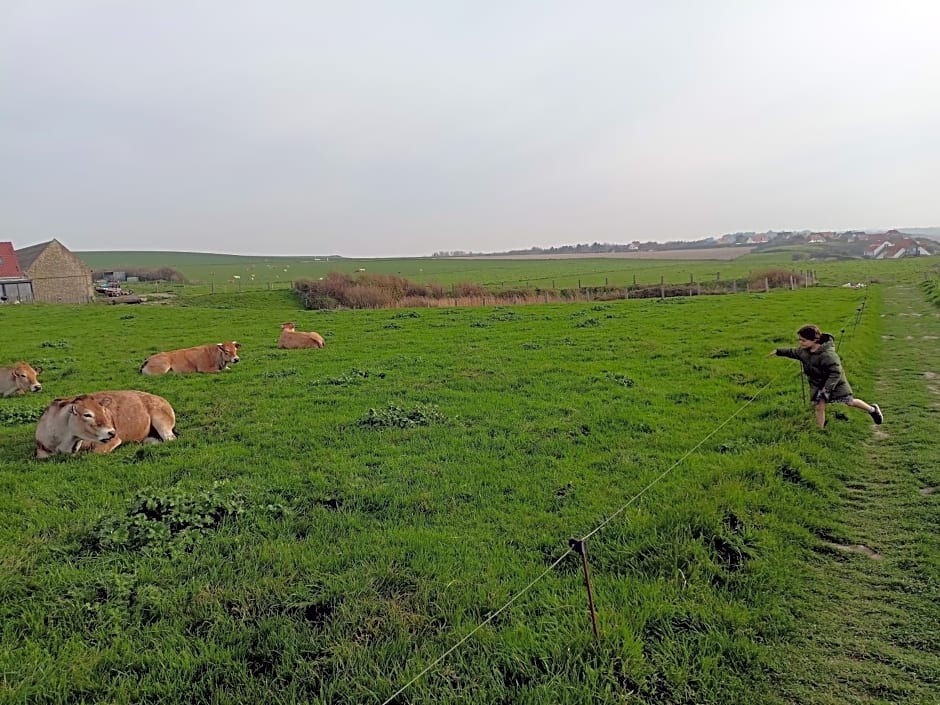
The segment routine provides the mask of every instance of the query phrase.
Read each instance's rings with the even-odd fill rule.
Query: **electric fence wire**
[[[625,511],[652,488],[666,477],[677,467],[719,431],[759,398],[764,391],[784,376],[785,372],[775,376],[765,384],[751,397],[681,457],[644,487],[612,514],[581,538],[582,543],[599,532]],[[396,698],[472,637],[476,633],[508,608],[530,590],[561,563],[573,551],[574,550],[570,547],[555,559],[552,564],[520,590],[505,603],[428,665],[384,701],[381,705],[388,705]],[[867,289],[861,304],[856,310],[856,327],[867,300]]]
[[[440,656],[429,664],[381,704],[388,704],[432,669],[473,635],[526,593],[559,565],[573,549],[570,547],[555,559],[553,563],[500,607]],[[700,447],[759,397],[761,393],[780,378],[782,374],[774,377],[756,392],[753,396],[680,458],[648,484],[616,511],[582,538],[583,541],[594,535],[627,509]]]

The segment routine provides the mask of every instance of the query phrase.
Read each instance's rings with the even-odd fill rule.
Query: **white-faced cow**
[[[89,450],[95,453],[109,453],[124,442],[160,442],[174,440],[175,412],[166,399],[149,393],[135,390],[97,392],[69,398],[56,399],[48,406],[39,420],[35,436],[36,458],[46,458],[58,453],[71,454]]]
[[[294,322],[287,322],[280,325],[282,330],[278,342],[278,347],[285,349],[318,348],[323,348],[325,344],[323,337],[318,332],[306,332],[296,331]]]
[[[42,391],[42,386],[37,377],[42,371],[42,367],[34,368],[23,360],[12,367],[0,367],[0,395],[7,397],[17,394],[22,394],[28,391],[37,392]]]
[[[157,353],[149,357],[140,368],[140,372],[147,375],[158,375],[170,372],[182,373],[203,372],[215,373],[229,368],[230,364],[239,362],[238,349],[242,346],[234,340],[222,343],[204,345],[190,348]]]

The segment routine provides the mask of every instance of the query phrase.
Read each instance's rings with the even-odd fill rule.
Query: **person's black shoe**
[[[875,424],[878,425],[882,424],[884,419],[883,414],[878,404],[872,404],[873,410],[869,412]]]

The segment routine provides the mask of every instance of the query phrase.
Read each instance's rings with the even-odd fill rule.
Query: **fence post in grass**
[[[581,556],[582,567],[588,599],[588,603],[595,643],[599,641],[596,613],[590,579],[588,562],[586,552],[586,546],[584,540],[573,538],[569,538],[569,546],[573,551]]]
[[[764,280],[765,286],[765,292],[769,292],[769,278],[767,277],[766,276]]]
[[[663,299],[665,298],[664,285],[664,277],[665,276],[661,275],[661,298]]]

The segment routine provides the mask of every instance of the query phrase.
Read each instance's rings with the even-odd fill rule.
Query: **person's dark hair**
[[[797,335],[805,340],[818,341],[822,334],[820,328],[815,325],[806,325],[797,330]]]

